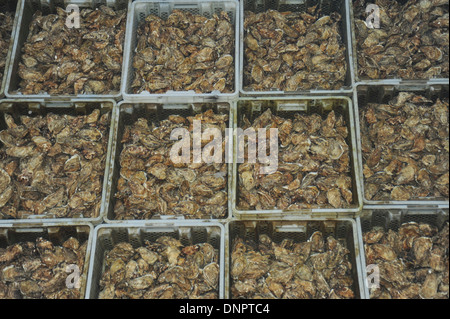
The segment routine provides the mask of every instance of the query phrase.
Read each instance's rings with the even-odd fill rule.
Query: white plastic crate
[[[239,88],[241,96],[256,97],[281,96],[308,95],[325,95],[330,96],[351,94],[354,82],[353,58],[349,12],[349,4],[347,0],[240,0],[240,38],[242,42],[239,53],[239,61],[240,65],[239,76]],[[346,52],[346,58],[347,68],[343,86],[339,89],[335,90],[315,89],[301,90],[289,92],[275,89],[267,91],[254,91],[245,87],[245,80],[243,67],[246,63],[245,58],[245,47],[243,43],[245,36],[244,24],[245,16],[245,11],[251,11],[257,13],[265,12],[269,10],[277,10],[281,12],[305,12],[308,8],[317,5],[320,9],[322,14],[327,15],[337,11],[341,16],[340,27],[339,29]]]
[[[84,299],[88,287],[87,282],[91,249],[93,239],[94,227],[89,223],[69,223],[48,223],[36,224],[32,226],[28,225],[14,225],[0,224],[0,249],[5,248],[10,245],[27,242],[27,241],[34,242],[40,237],[48,240],[55,245],[61,245],[72,236],[80,242],[80,245],[87,241],[86,251],[83,268],[80,271],[80,299]]]
[[[158,221],[153,221],[146,224],[140,223],[125,225],[121,224],[113,225],[104,224],[96,227],[94,232],[88,278],[87,283],[86,299],[97,299],[99,294],[99,282],[105,267],[105,255],[117,244],[123,242],[129,243],[135,248],[143,246],[147,240],[153,243],[159,236],[169,236],[180,240],[183,245],[192,245],[204,243],[210,243],[218,252],[219,259],[218,263],[220,268],[218,286],[218,294],[220,299],[224,299],[225,239],[225,227],[219,223],[174,221],[176,222]]]
[[[356,137],[354,126],[353,104],[351,99],[345,96],[335,96],[328,96],[306,97],[302,96],[276,97],[261,97],[255,98],[245,97],[241,98],[236,102],[236,106],[234,114],[234,129],[242,128],[242,121],[244,114],[252,121],[266,110],[270,108],[274,114],[290,118],[293,118],[296,113],[305,114],[326,114],[332,110],[344,116],[349,133],[347,139],[349,150],[352,184],[353,201],[349,207],[343,208],[334,208],[330,205],[315,205],[309,208],[303,208],[288,210],[279,209],[263,210],[244,210],[239,208],[239,180],[238,167],[243,163],[238,163],[238,146],[235,138],[233,146],[233,168],[232,185],[230,197],[234,217],[247,220],[263,218],[272,219],[281,219],[286,220],[304,218],[305,216],[338,218],[339,217],[354,217],[358,215],[362,209],[363,204],[359,181],[361,172],[357,158]]]
[[[10,58],[12,50],[14,40],[15,36],[14,36],[16,28],[17,18],[17,13],[16,9],[17,5],[21,5],[22,0],[0,0],[0,10],[2,13],[6,12],[10,12],[14,13],[14,19],[13,26],[9,43],[9,47],[7,56],[5,58],[5,65],[3,73],[0,78],[1,79],[0,84],[0,98],[3,98],[5,94],[5,88],[7,80],[6,81],[10,62]]]
[[[0,101],[0,131],[7,127],[3,115],[8,114],[16,118],[27,115],[31,117],[38,116],[44,116],[49,113],[54,113],[66,115],[85,115],[97,108],[103,114],[111,111],[111,120],[108,132],[108,144],[103,177],[101,203],[99,214],[93,217],[80,216],[66,217],[59,217],[45,213],[38,215],[27,215],[20,219],[3,219],[0,215],[0,227],[4,224],[11,224],[50,223],[61,223],[66,222],[79,223],[88,222],[94,225],[102,223],[103,219],[109,199],[108,186],[108,179],[110,171],[111,159],[115,130],[116,102],[113,100],[100,100],[96,99],[84,100],[75,100],[68,102],[55,102],[39,100],[17,99],[4,99]]]
[[[239,62],[239,6],[238,1],[234,0],[220,1],[216,0],[200,1],[175,0],[161,1],[146,1],[142,0],[133,2],[129,11],[127,25],[127,31],[124,50],[124,67],[122,79],[122,94],[124,101],[137,103],[142,102],[203,102],[226,101],[234,99],[238,96]],[[234,79],[234,93],[221,93],[217,90],[210,93],[196,93],[193,91],[169,91],[163,94],[151,94],[147,91],[140,94],[134,94],[130,91],[134,76],[133,60],[137,43],[137,30],[139,23],[145,19],[148,15],[153,14],[165,19],[176,9],[189,12],[211,18],[213,14],[218,14],[222,11],[226,11],[235,29],[235,33],[234,68],[235,72]]]
[[[18,92],[20,79],[18,75],[19,65],[22,55],[22,49],[28,36],[33,16],[36,11],[41,11],[43,15],[56,14],[56,7],[66,8],[69,4],[79,5],[80,11],[84,8],[89,8],[94,9],[104,5],[112,8],[115,10],[126,9],[130,6],[129,0],[19,0],[17,8],[13,38],[13,43],[10,52],[10,59],[8,68],[5,73],[5,82],[4,93],[7,98],[18,99],[39,99],[50,100],[69,101],[73,99],[113,99],[117,101],[122,99],[120,87],[117,91],[111,92],[107,94],[80,94],[51,95],[47,93],[37,94],[25,94]],[[124,68],[122,62],[122,77]]]

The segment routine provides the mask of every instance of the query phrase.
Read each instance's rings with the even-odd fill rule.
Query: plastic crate
[[[404,79],[397,77],[392,76],[386,79],[371,79],[367,76],[360,76],[358,69],[358,55],[355,22],[356,21],[354,13],[353,2],[356,0],[348,0],[349,4],[349,20],[351,32],[351,47],[353,59],[352,60],[352,69],[354,73],[353,76],[354,82],[360,85],[367,84],[372,84],[395,85],[402,84],[406,85],[410,84],[415,85],[421,85],[423,86],[437,84],[449,84],[449,78],[445,78],[437,77],[429,79]],[[407,1],[401,0],[395,0],[395,1],[404,3]],[[379,10],[383,10],[382,6]]]
[[[363,158],[361,140],[360,112],[369,103],[387,103],[398,95],[399,92],[411,92],[425,97],[434,101],[439,98],[448,98],[449,90],[449,85],[386,85],[379,83],[370,85],[358,84],[354,92],[355,128],[357,140],[357,159],[359,163],[360,174],[361,178],[359,180],[361,192],[363,200],[364,208],[373,208],[380,209],[397,208],[401,209],[412,208],[439,208],[444,209],[449,207],[449,198],[433,199],[428,198],[420,199],[413,199],[406,201],[382,200],[368,200],[365,196],[364,186],[365,182],[363,171],[364,162]]]
[[[232,201],[233,217],[241,219],[264,218],[277,219],[281,218],[294,219],[305,216],[320,217],[354,217],[362,210],[362,198],[358,181],[360,178],[360,170],[358,165],[356,147],[356,138],[354,129],[353,108],[351,99],[347,97],[322,97],[285,97],[263,98],[240,98],[237,103],[234,122],[235,129],[241,127],[243,115],[251,122],[270,107],[272,114],[286,118],[293,118],[296,113],[312,114],[316,113],[320,115],[324,116],[333,110],[344,117],[349,133],[346,141],[349,147],[349,151],[352,183],[353,203],[347,208],[322,207],[318,206],[309,208],[290,210],[283,210],[279,209],[269,210],[241,210],[237,207],[239,198],[238,181],[239,176],[238,171],[239,164],[237,161],[238,145],[235,137],[233,149],[233,178],[231,199]]]
[[[97,226],[95,229],[92,247],[92,257],[90,263],[87,285],[88,289],[86,294],[86,298],[91,299],[98,299],[100,279],[105,268],[105,255],[117,244],[123,242],[130,243],[135,248],[143,246],[147,240],[153,243],[159,236],[169,236],[180,240],[183,245],[192,245],[204,243],[208,243],[218,250],[219,256],[219,265],[220,269],[218,290],[219,298],[222,299],[224,295],[224,269],[225,251],[224,247],[225,239],[225,227],[220,223],[176,221],[172,223],[154,221],[146,225],[141,224],[119,225],[109,225],[105,224]]]
[[[5,95],[5,90],[7,74],[10,62],[9,63],[12,49],[14,36],[16,27],[17,16],[14,13],[14,20],[9,47],[7,56],[5,58],[5,66],[3,74],[0,74],[0,98],[3,98]],[[19,4],[22,0],[2,0],[0,3],[0,12],[4,13],[9,12],[16,13],[16,9]]]
[[[238,96],[238,90],[239,86],[238,82],[239,58],[239,6],[237,0],[229,0],[223,1],[215,0],[199,1],[175,0],[161,1],[150,0],[146,1],[136,1],[132,3],[128,19],[124,61],[125,61],[123,78],[122,79],[122,94],[124,101],[135,103],[156,102],[160,103],[173,102],[204,102],[227,101],[234,99]],[[234,83],[234,93],[222,93],[215,91],[208,93],[196,93],[193,91],[169,91],[163,94],[151,94],[147,92],[143,92],[140,94],[133,94],[130,87],[134,78],[133,60],[137,43],[137,30],[139,23],[145,19],[149,14],[154,14],[165,20],[175,9],[201,15],[211,19],[213,14],[218,14],[222,11],[226,11],[230,18],[231,22],[235,28],[235,41],[234,66],[235,70]]]
[[[5,88],[5,94],[8,98],[25,99],[63,100],[68,101],[75,99],[113,99],[117,101],[122,99],[120,89],[116,92],[112,92],[108,94],[89,94],[67,95],[33,94],[28,95],[17,92],[20,80],[18,73],[19,65],[22,55],[22,48],[27,39],[29,33],[31,21],[34,13],[39,10],[45,15],[56,13],[56,7],[66,8],[70,4],[78,5],[80,9],[87,8],[95,9],[102,5],[106,5],[114,9],[127,9],[129,4],[129,0],[74,0],[70,1],[62,0],[20,0],[17,10],[16,32],[11,54],[10,66],[7,75],[7,82]],[[123,75],[123,63],[122,64],[122,77]]]
[[[116,200],[115,196],[117,189],[117,182],[120,176],[120,155],[123,149],[123,145],[121,142],[125,127],[134,123],[140,118],[144,118],[151,122],[158,122],[166,119],[171,115],[177,115],[185,117],[194,115],[205,111],[212,108],[217,114],[229,114],[228,127],[232,127],[233,115],[232,116],[233,108],[231,104],[227,102],[215,103],[194,103],[176,104],[136,103],[120,102],[117,107],[116,114],[115,132],[113,139],[113,146],[111,151],[112,159],[110,166],[110,171],[107,194],[108,202],[105,206],[105,212],[104,221],[107,223],[123,223],[141,221],[136,219],[126,220],[117,220],[115,214],[114,209]],[[228,201],[227,208],[227,212],[223,219],[225,219],[231,216],[230,199],[232,164],[228,164],[227,189]],[[150,220],[161,219],[184,219],[184,217],[179,215],[154,215]],[[230,134],[228,142],[228,151],[230,155],[232,151],[232,137]],[[205,219],[213,219],[213,217],[205,216]],[[144,222],[150,219],[145,219]]]
[[[87,287],[87,279],[89,267],[91,247],[93,238],[94,228],[90,223],[44,223],[42,224],[37,224],[32,226],[28,225],[10,225],[0,224],[0,249],[18,243],[22,243],[28,241],[35,242],[37,238],[41,237],[50,241],[55,245],[62,245],[65,241],[71,237],[73,237],[79,241],[81,245],[87,241],[86,254],[83,268],[80,272],[80,299],[84,299],[86,294]]]
[[[345,47],[347,68],[346,75],[343,87],[338,90],[330,90],[320,89],[302,90],[290,92],[278,90],[264,91],[254,91],[244,88],[246,87],[243,70],[245,63],[244,51],[246,47],[241,42],[240,53],[240,92],[241,96],[250,96],[254,97],[271,96],[304,95],[344,95],[352,92],[353,84],[353,59],[351,47],[351,34],[348,4],[348,0],[240,0],[241,11],[240,34],[241,41],[244,41],[245,37],[244,23],[245,17],[245,11],[251,11],[257,13],[265,12],[271,10],[298,12],[304,12],[310,7],[318,5],[321,10],[321,15],[327,15],[333,12],[337,12],[341,15],[340,28],[340,34]]]
[[[70,218],[60,218],[46,214],[38,215],[29,215],[21,219],[0,219],[0,225],[5,224],[27,224],[35,222],[43,223],[44,222],[88,222],[95,225],[102,222],[105,209],[105,204],[107,201],[107,184],[110,167],[110,160],[114,130],[114,112],[116,105],[115,100],[104,100],[100,101],[90,100],[81,100],[63,103],[64,102],[45,102],[41,100],[12,100],[6,99],[0,101],[0,130],[3,130],[7,127],[4,119],[4,114],[11,114],[16,121],[21,116],[44,116],[49,113],[73,115],[85,115],[89,114],[95,109],[99,109],[101,114],[111,111],[111,122],[109,132],[107,151],[104,170],[102,189],[102,197],[100,205],[99,215],[94,217],[87,217],[81,216]],[[4,145],[0,141],[0,146]]]
[[[363,210],[360,216],[356,220],[358,231],[359,242],[361,255],[361,262],[363,278],[363,287],[366,299],[370,299],[370,295],[367,275],[371,272],[366,272],[367,266],[365,254],[364,243],[362,235],[376,227],[380,227],[386,232],[390,230],[397,231],[402,224],[411,222],[422,223],[437,227],[440,231],[449,220],[449,210],[422,210],[418,209],[408,210],[400,210],[392,209],[388,210],[384,209],[374,209],[372,210]]]
[[[265,234],[274,242],[279,244],[286,239],[291,240],[295,243],[299,243],[306,242],[314,232],[321,231],[324,237],[332,236],[350,251],[349,260],[352,265],[352,275],[353,283],[352,290],[354,291],[356,299],[365,299],[360,257],[360,248],[358,240],[357,225],[354,219],[341,218],[333,219],[307,218],[293,221],[278,220],[264,221],[260,220],[256,221],[240,221],[234,220],[229,223],[229,254],[227,260],[231,266],[231,259],[233,241],[238,238],[258,244],[258,235]],[[227,292],[232,299],[231,289],[233,281],[230,272],[230,266],[227,266],[228,273],[226,274],[229,284]]]

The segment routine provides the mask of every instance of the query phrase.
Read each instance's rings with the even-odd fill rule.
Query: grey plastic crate
[[[239,85],[238,81],[239,59],[239,6],[237,0],[209,0],[205,1],[195,0],[170,0],[164,1],[152,0],[142,1],[134,1],[131,6],[128,18],[127,31],[124,60],[125,62],[122,80],[122,94],[124,101],[135,103],[156,102],[166,103],[167,102],[203,102],[228,101],[237,98]],[[143,92],[140,94],[133,94],[130,87],[134,78],[133,60],[137,42],[137,30],[139,23],[145,19],[149,14],[154,14],[165,20],[171,13],[175,9],[189,12],[211,18],[214,13],[218,14],[222,11],[227,12],[235,29],[235,42],[234,65],[235,69],[234,82],[234,93],[222,93],[215,91],[208,93],[196,93],[193,91],[169,91],[164,94],[151,94],[147,92]]]
[[[370,79],[369,77],[359,76],[358,57],[357,42],[355,24],[356,19],[355,18],[353,4],[353,0],[347,0],[349,3],[349,20],[351,32],[351,47],[353,59],[352,62],[353,78],[355,83],[362,85],[374,84],[393,85],[403,84],[406,85],[421,85],[423,86],[437,84],[449,84],[449,78],[445,78],[439,77],[428,79],[404,79],[396,77],[390,77],[386,79]],[[394,0],[396,1],[405,2],[401,0]],[[380,9],[383,10],[382,6]]]
[[[87,281],[90,259],[91,248],[93,239],[94,227],[89,223],[41,223],[43,224],[25,225],[12,225],[0,224],[0,248],[5,248],[10,245],[23,242],[30,241],[35,242],[37,238],[41,237],[50,241],[55,245],[62,245],[65,241],[71,237],[76,238],[80,243],[80,245],[85,243],[87,240],[86,254],[83,268],[80,272],[80,299],[84,299],[86,294],[87,287]]]
[[[99,283],[103,272],[105,268],[105,256],[115,245],[121,242],[126,242],[131,244],[134,249],[144,245],[147,240],[151,242],[155,241],[159,236],[169,236],[180,240],[183,245],[193,245],[203,243],[210,243],[219,253],[219,261],[218,263],[220,268],[218,292],[220,300],[224,298],[224,269],[225,251],[224,247],[225,239],[225,229],[223,225],[219,223],[209,222],[197,222],[175,221],[171,222],[163,221],[153,221],[147,224],[111,225],[104,224],[96,227],[94,233],[92,248],[92,257],[90,263],[87,285],[88,289],[86,295],[86,299],[98,299],[99,291]]]
[[[120,102],[117,107],[115,118],[116,123],[114,123],[115,129],[111,154],[110,172],[109,176],[107,194],[108,201],[105,206],[104,222],[109,223],[120,223],[135,222],[140,220],[116,220],[114,211],[115,201],[115,196],[117,189],[117,182],[120,176],[120,155],[123,149],[121,141],[124,132],[125,126],[131,125],[141,117],[145,118],[150,121],[158,122],[166,119],[171,115],[179,115],[185,117],[192,116],[212,108],[216,113],[229,114],[228,127],[232,127],[233,115],[233,105],[227,102],[215,103],[182,103],[178,104],[174,103],[136,103]],[[228,166],[227,189],[228,197],[227,214],[223,218],[225,219],[231,216],[230,196],[232,169],[231,162]],[[168,215],[155,215],[150,220],[161,219],[184,219],[184,216]],[[227,152],[232,153],[232,137],[230,133]],[[150,221],[148,219],[143,221]]]
[[[56,7],[66,8],[70,4],[78,5],[80,9],[87,8],[95,9],[102,5],[106,5],[114,9],[124,9],[128,8],[129,0],[20,0],[18,7],[17,7],[15,35],[11,55],[10,64],[7,75],[7,82],[5,88],[5,94],[8,98],[25,99],[63,100],[68,101],[75,99],[113,99],[118,101],[122,98],[120,89],[116,92],[112,92],[108,94],[89,94],[67,95],[51,95],[47,93],[43,94],[33,94],[27,95],[17,92],[20,79],[18,75],[19,64],[22,54],[22,48],[28,36],[31,22],[34,13],[39,10],[45,15],[56,13]],[[122,77],[124,68],[123,69],[124,61],[122,64]]]
[[[233,177],[231,198],[232,202],[233,216],[239,219],[265,218],[274,219],[294,219],[305,216],[320,217],[354,217],[362,210],[362,197],[359,183],[361,171],[358,165],[357,156],[356,138],[354,126],[352,99],[345,97],[337,96],[333,97],[319,96],[317,97],[295,97],[251,98],[241,98],[238,100],[235,113],[234,124],[235,129],[241,127],[243,115],[246,114],[247,118],[252,121],[270,107],[273,114],[287,118],[293,118],[295,113],[317,114],[324,115],[333,110],[338,114],[343,115],[346,122],[349,134],[346,140],[349,148],[352,183],[353,202],[350,207],[346,208],[321,207],[307,208],[295,210],[242,210],[238,209],[238,167],[237,158],[238,148],[236,138],[234,136],[233,147]]]
[[[400,209],[413,208],[439,208],[444,209],[449,208],[449,199],[442,198],[438,199],[427,198],[421,199],[414,199],[407,201],[399,201],[387,200],[379,201],[366,199],[364,188],[363,159],[361,142],[360,115],[360,111],[365,107],[367,103],[386,103],[398,95],[399,92],[411,92],[422,95],[434,101],[438,98],[448,98],[449,90],[449,85],[387,85],[380,83],[368,85],[357,84],[354,91],[354,109],[355,127],[357,142],[357,158],[359,163],[360,175],[360,187],[363,200],[364,208],[381,209],[396,208]]]
[[[353,76],[353,61],[351,39],[351,35],[348,0],[240,0],[241,11],[240,34],[241,43],[240,52],[240,71],[239,75],[240,79],[240,95],[256,97],[261,96],[311,95],[344,95],[352,92],[353,85],[354,81]],[[279,90],[267,91],[252,91],[245,88],[243,68],[245,64],[244,50],[245,48],[243,42],[245,38],[244,22],[245,16],[245,11],[251,11],[257,13],[264,12],[271,9],[280,11],[305,12],[307,8],[311,7],[317,5],[319,6],[322,14],[326,15],[337,11],[342,17],[340,24],[340,34],[345,45],[347,69],[344,85],[341,89],[337,90],[314,89],[289,92]]]
[[[301,243],[307,241],[315,231],[319,231],[323,233],[324,237],[332,236],[342,244],[350,251],[349,260],[352,265],[352,275],[353,283],[352,290],[354,291],[356,299],[365,299],[360,254],[360,248],[358,238],[357,225],[355,219],[345,218],[330,219],[314,218],[306,218],[293,221],[277,220],[266,221],[258,220],[239,221],[235,220],[229,222],[229,253],[227,257],[227,261],[231,266],[231,258],[233,241],[238,238],[258,244],[258,235],[263,234],[268,235],[275,243],[279,244],[285,239],[293,240],[296,243]],[[230,266],[227,266],[227,271],[226,276],[229,283],[227,289],[228,297],[232,299],[231,289],[233,280],[230,274]]]
[[[2,0],[0,3],[0,12],[4,13],[9,12],[15,13],[14,16],[14,20],[9,47],[7,56],[6,57],[5,66],[3,74],[1,74],[0,89],[0,98],[3,98],[5,95],[5,90],[7,74],[10,62],[10,58],[13,45],[13,41],[16,28],[17,18],[17,14],[16,9],[20,4],[23,0]]]
[[[54,222],[58,223],[69,222],[88,222],[94,225],[103,222],[103,216],[105,213],[105,204],[108,200],[107,193],[107,184],[110,167],[113,137],[115,132],[114,123],[115,123],[114,116],[117,103],[113,100],[103,100],[99,101],[93,100],[74,100],[70,102],[48,102],[40,100],[18,100],[5,99],[0,101],[0,130],[6,129],[6,125],[3,114],[7,113],[11,115],[16,119],[23,115],[32,116],[40,115],[44,116],[49,113],[76,115],[87,115],[95,109],[99,109],[101,114],[111,111],[111,123],[109,131],[108,145],[105,164],[102,189],[102,196],[100,210],[98,216],[89,218],[81,216],[70,218],[61,218],[44,214],[40,215],[29,215],[22,219],[0,219],[0,225],[5,224],[27,224],[35,222],[41,223],[46,222]],[[0,145],[3,146],[1,141]]]
[[[397,231],[402,224],[411,222],[428,224],[437,227],[440,231],[449,220],[449,210],[426,210],[414,209],[410,210],[386,209],[380,209],[366,210],[366,208],[356,220],[358,232],[359,249],[361,253],[361,262],[363,278],[363,288],[366,299],[370,299],[370,294],[368,286],[368,281],[367,274],[371,273],[366,271],[367,267],[365,255],[364,243],[362,237],[363,234],[371,230],[375,227],[380,227],[386,232],[389,230]]]

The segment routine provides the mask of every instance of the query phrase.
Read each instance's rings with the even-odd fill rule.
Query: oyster
[[[0,12],[0,85],[1,85],[5,71],[6,61],[7,56],[9,48],[14,19],[14,12]]]
[[[131,85],[132,92],[136,94],[147,92],[154,94],[165,93],[170,90],[177,91],[185,91],[192,90],[198,93],[211,93],[214,89],[226,94],[234,91],[235,62],[234,51],[235,46],[234,35],[234,29],[230,18],[226,12],[214,13],[209,19],[201,15],[195,15],[188,11],[174,9],[165,20],[153,14],[148,15],[139,25],[137,31],[137,37],[136,52],[133,59],[134,79]]]
[[[57,218],[92,217],[98,216],[101,202],[102,188],[108,143],[110,112],[100,115],[100,110],[96,109],[87,115],[58,115],[50,113],[45,116],[21,116],[17,122],[9,114],[5,113],[5,119],[9,127],[0,132],[0,140],[3,144],[0,150],[0,156],[2,160],[0,164],[0,219],[19,219],[26,218],[31,215],[39,215]],[[95,130],[94,135],[87,133]],[[91,139],[95,136],[95,142]]]
[[[62,245],[56,245],[40,237],[33,242],[28,241],[14,244],[0,249],[0,299],[79,299],[81,296],[81,286],[69,287],[66,282],[71,272],[67,272],[68,266],[75,265],[79,268],[80,274],[83,273],[87,245],[87,241],[80,243],[76,238],[72,237],[68,238]]]
[[[369,200],[388,200],[401,201],[425,198],[430,199],[449,199],[448,173],[449,161],[449,147],[448,98],[431,100],[419,95],[407,92],[400,92],[386,104],[369,103],[360,109],[360,119],[365,197]]]
[[[340,14],[333,12],[328,15],[323,15],[320,8],[316,5],[305,12],[281,12],[274,10],[268,10],[262,13],[244,12],[244,89],[255,91],[268,91],[273,90],[292,91],[316,89],[336,90],[344,86],[347,72],[346,51],[340,30],[342,22]]]
[[[207,243],[198,243],[194,245],[186,246],[176,239],[168,236],[160,236],[153,242],[146,241],[143,246],[133,248],[129,243],[121,242],[114,246],[112,250],[106,253],[105,261],[105,269],[101,275],[99,299],[175,299],[188,298],[192,299],[207,298],[218,298],[219,266],[219,251]]]
[[[276,172],[267,175],[259,174],[261,164],[245,162],[238,165],[238,208],[245,210],[262,210],[277,209],[290,210],[323,206],[338,208],[345,208],[353,204],[352,183],[347,125],[343,116],[332,111],[324,115],[295,113],[292,120],[273,115],[269,108],[251,123],[244,117],[242,121],[242,129],[252,128],[256,130],[260,128],[279,128],[279,139],[278,168]],[[244,146],[247,155],[248,140]]]
[[[232,298],[239,298],[252,299],[261,297],[269,299],[322,299],[333,298],[344,299],[355,298],[349,258],[349,250],[331,236],[324,237],[321,232],[315,232],[311,237],[308,242],[298,243],[286,239],[279,243],[275,243],[267,234],[259,234],[259,245],[251,241],[236,237],[233,242],[231,257],[231,290]],[[311,244],[316,248],[322,247],[324,251],[319,253],[311,250]]]
[[[65,25],[68,14],[63,8],[57,7],[55,14],[44,15],[39,11],[35,12],[31,21],[29,34],[21,50],[21,60],[19,64],[18,73],[20,80],[17,92],[25,95],[46,93],[52,95],[105,94],[112,94],[120,91],[121,77],[127,10],[113,10],[103,5],[96,9],[84,8],[80,10],[80,28],[70,29]]]
[[[397,1],[390,1],[378,0],[374,3],[379,6],[379,14],[380,28],[369,28],[366,23],[369,13],[366,13],[366,7],[374,1],[354,0],[353,4],[355,21],[355,30],[358,65],[358,73],[361,78],[370,79],[387,79],[391,78],[414,79],[449,78],[449,31],[448,27],[449,11],[448,3],[444,1],[419,0]]]
[[[380,275],[380,287],[370,289],[370,298],[377,299],[448,299],[449,295],[448,285],[449,243],[448,239],[449,227],[448,221],[440,231],[435,227],[428,224],[411,222],[403,224],[399,227],[398,231],[391,229],[387,231],[376,227],[363,233],[363,237],[366,260],[367,265],[378,265]]]
[[[186,118],[170,114],[167,119],[152,124],[144,118],[140,118],[133,124],[125,127],[122,139],[123,147],[120,157],[120,176],[117,183],[117,187],[115,207],[115,219],[150,219],[155,216],[166,215],[183,216],[188,219],[195,218],[223,218],[227,212],[227,173],[228,167],[225,161],[223,151],[221,163],[173,163],[171,151],[177,141],[170,140],[171,132],[175,129],[185,129],[193,133],[193,121],[201,121],[202,130],[208,127],[219,129],[222,134],[222,141],[225,142],[225,130],[228,119],[228,114],[217,114],[212,109]],[[189,152],[191,160],[193,152],[191,147]],[[210,141],[203,139],[202,146]]]

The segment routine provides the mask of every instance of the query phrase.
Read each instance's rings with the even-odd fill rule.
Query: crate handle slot
[[[167,94],[176,95],[180,95],[180,96],[196,94],[194,90],[182,91],[175,91],[169,90],[165,93]]]
[[[47,102],[45,106],[45,108],[51,109],[54,108],[72,108],[73,106],[74,105],[70,102]]]
[[[307,109],[307,103],[305,102],[279,102],[278,104],[277,102],[278,111],[306,111]]]
[[[174,9],[197,9],[198,7],[198,5],[196,4],[190,4],[185,3],[181,4],[174,4]]]
[[[291,232],[306,233],[306,228],[305,226],[297,225],[284,225],[282,226],[276,226],[275,229],[276,232]]]
[[[18,233],[30,233],[28,232],[39,233],[44,232],[44,228],[17,228],[15,231]]]
[[[179,109],[185,110],[189,109],[189,105],[183,104],[165,104],[164,107],[164,109],[171,110],[181,110]]]

